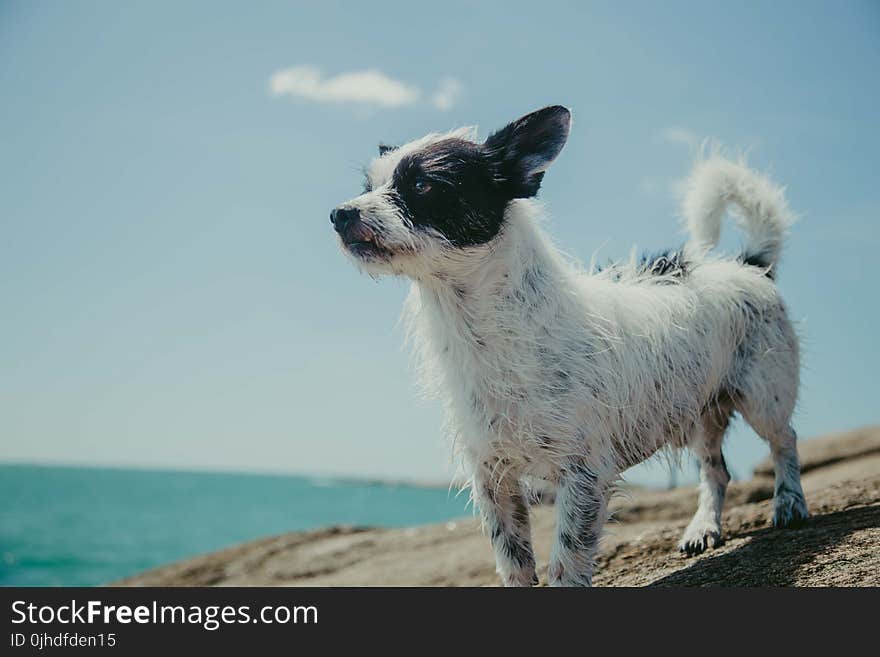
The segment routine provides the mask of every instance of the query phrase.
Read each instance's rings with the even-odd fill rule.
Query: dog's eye
[[[431,189],[431,183],[424,179],[417,179],[413,184],[413,188],[417,193],[422,194],[428,193]]]

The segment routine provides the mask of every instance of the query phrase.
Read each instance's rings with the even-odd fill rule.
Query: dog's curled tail
[[[770,274],[779,260],[783,238],[796,218],[788,207],[783,189],[764,176],[751,169],[743,162],[734,162],[714,154],[698,162],[685,183],[681,212],[690,234],[689,250],[704,253],[716,245],[720,237],[722,218],[729,204],[733,203],[739,210],[733,214],[737,223],[746,233],[747,241],[742,260],[748,264],[767,268]]]

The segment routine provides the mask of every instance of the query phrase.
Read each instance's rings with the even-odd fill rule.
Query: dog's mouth
[[[370,228],[361,222],[358,222],[346,230],[344,235],[341,235],[341,239],[346,249],[355,256],[365,259],[384,259],[392,256],[392,251],[380,244],[374,231]]]
[[[372,241],[355,241],[353,242],[344,242],[346,248],[353,254],[360,257],[371,259],[387,258],[392,255],[391,251],[380,245]]]

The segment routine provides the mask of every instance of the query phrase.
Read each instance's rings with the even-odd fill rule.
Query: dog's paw
[[[538,585],[539,580],[534,568],[523,568],[511,572],[499,573],[503,586],[508,587],[530,587]]]
[[[566,569],[559,563],[551,563],[548,572],[548,585],[551,587],[564,587],[568,588],[575,587],[592,587],[592,569],[585,569],[582,573],[570,568]]]
[[[809,517],[809,513],[805,499],[801,493],[783,489],[774,498],[774,509],[772,519],[773,526],[777,528],[791,528],[799,526]]]
[[[679,544],[679,551],[689,557],[700,554],[710,548],[718,548],[724,543],[720,527],[714,523],[696,523],[692,522],[688,527],[684,533]]]

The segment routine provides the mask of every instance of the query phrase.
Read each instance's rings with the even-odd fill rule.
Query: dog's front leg
[[[473,495],[481,514],[484,530],[489,534],[496,559],[496,568],[505,586],[531,586],[538,583],[535,568],[535,560],[532,548],[528,505],[518,476],[499,467],[496,461],[495,467],[490,463],[485,463],[474,472]]]
[[[557,530],[548,573],[550,586],[591,586],[594,566],[602,529],[607,517],[607,489],[592,470],[582,463],[575,463],[564,470],[558,484],[556,500],[557,512]]]

